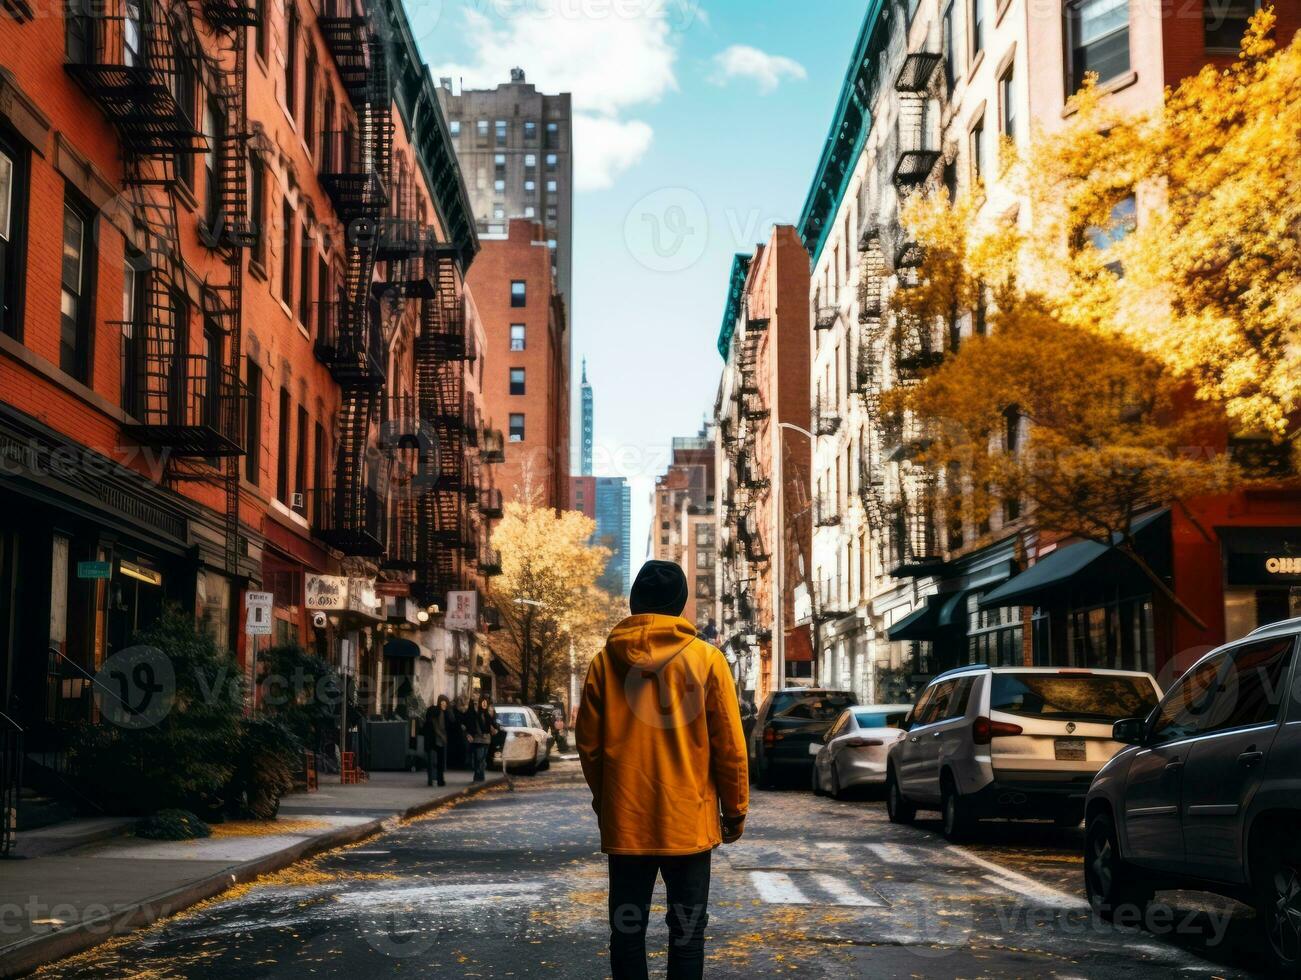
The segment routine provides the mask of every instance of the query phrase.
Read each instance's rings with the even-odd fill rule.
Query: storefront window
[[[231,582],[225,576],[206,570],[200,570],[197,581],[197,613],[202,625],[220,648],[229,649],[231,642]]]
[[[1020,607],[997,607],[986,609],[979,609],[980,594],[972,593],[967,597],[968,619],[968,651],[970,663],[982,663],[991,666],[1019,666],[1025,664],[1024,647],[1024,626]]]
[[[1155,641],[1151,598],[1127,598],[1085,609],[1071,610],[1068,621],[1068,643],[1070,666],[1094,668],[1155,671]]]

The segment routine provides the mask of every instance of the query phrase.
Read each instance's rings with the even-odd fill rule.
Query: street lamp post
[[[812,432],[793,423],[778,421],[775,427],[774,469],[776,530],[775,557],[776,564],[773,641],[775,674],[774,681],[774,691],[784,686],[785,652],[784,604],[785,596],[784,538],[785,501],[783,429],[791,429],[807,437],[812,445],[816,438]],[[811,628],[818,628],[815,621]]]

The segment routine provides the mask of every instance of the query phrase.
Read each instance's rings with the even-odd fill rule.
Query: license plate
[[[1086,757],[1085,741],[1081,738],[1057,738],[1055,742],[1055,758],[1060,761],[1084,761]]]

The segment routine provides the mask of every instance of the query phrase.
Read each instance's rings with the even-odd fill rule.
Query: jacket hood
[[[641,614],[625,618],[610,632],[605,648],[615,662],[625,666],[636,666],[657,670],[688,647],[698,636],[693,624],[681,617],[656,614]]]

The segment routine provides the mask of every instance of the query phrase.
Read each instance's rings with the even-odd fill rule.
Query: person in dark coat
[[[426,710],[422,731],[428,756],[428,785],[433,786],[436,780],[438,786],[445,786],[445,772],[447,760],[448,728],[450,717],[450,702],[446,696],[440,694],[435,704]]]
[[[485,770],[493,736],[497,728],[490,712],[490,701],[484,696],[467,714],[465,722],[465,731],[473,762],[473,782],[481,782],[486,778]]]

